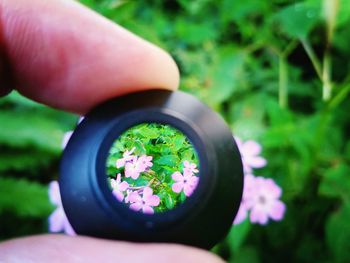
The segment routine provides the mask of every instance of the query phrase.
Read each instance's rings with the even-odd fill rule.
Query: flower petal
[[[184,192],[187,197],[189,197],[191,194],[192,196],[192,194],[194,190],[195,189],[188,184],[187,183],[184,187]]]
[[[59,186],[58,182],[56,181],[52,181],[49,185],[49,189],[48,194],[49,192],[49,198],[51,202],[52,203],[58,206],[62,206],[60,193]]]
[[[153,196],[147,197],[147,199],[145,201],[147,205],[152,206],[158,206],[160,202],[160,198],[156,195],[151,195]]]
[[[140,202],[136,202],[138,203],[134,203],[130,205],[130,209],[134,210],[135,211],[139,211],[142,207],[142,203]]]
[[[173,173],[172,175],[172,179],[177,182],[182,181],[183,181],[183,177],[181,173],[177,171],[178,172]]]
[[[251,140],[247,140],[249,141],[244,142],[243,146],[244,150],[244,152],[249,153],[249,155],[257,155],[261,153],[262,148],[260,144],[255,141]]]
[[[73,133],[73,131],[69,131],[65,133],[63,138],[61,146],[63,150],[64,149],[68,143]]]
[[[67,218],[66,219],[64,222],[64,233],[70,236],[76,236],[76,234],[74,230],[69,222]]]
[[[136,192],[131,192],[129,195],[129,202],[133,203],[137,202],[141,202],[142,200],[141,196]]]
[[[247,210],[243,204],[241,203],[240,207],[234,220],[233,224],[236,225],[237,225],[244,221],[247,217]]]
[[[286,208],[284,203],[278,200],[273,203],[269,212],[269,215],[273,220],[278,221],[282,220],[283,219]]]
[[[173,192],[178,193],[180,193],[182,190],[184,186],[183,182],[176,182],[178,183],[174,183],[172,186],[172,188]]]
[[[117,200],[121,202],[122,200],[123,202],[124,196],[122,192],[121,194],[121,192],[117,190],[113,190],[112,194],[115,196]]]
[[[66,217],[62,208],[57,208],[49,217],[49,232],[58,232],[63,231],[64,227],[64,222]]]
[[[129,186],[129,184],[125,181],[124,181],[120,183],[119,186],[119,190],[121,191],[125,191]]]
[[[266,212],[260,208],[253,207],[250,214],[250,219],[252,223],[258,223],[262,225],[266,225],[268,221],[268,216]]]
[[[120,168],[124,166],[125,165],[125,161],[123,157],[122,159],[118,159],[116,162],[116,168]]]
[[[144,205],[142,209],[143,213],[146,214],[154,214],[154,211],[152,207],[145,205]]]
[[[257,157],[252,157],[247,161],[249,165],[250,166],[254,168],[261,168],[265,166],[266,166],[267,162],[263,157],[255,156]]]
[[[145,201],[153,195],[153,190],[149,187],[145,187],[143,191],[143,200],[145,200]]]

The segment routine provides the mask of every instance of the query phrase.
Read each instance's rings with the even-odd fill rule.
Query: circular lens
[[[199,160],[195,149],[187,137],[180,131],[169,125],[154,123],[144,123],[130,128],[120,135],[114,142],[109,152],[106,165],[107,178],[107,182],[116,200],[123,203],[133,210],[148,214],[164,212],[175,208],[184,202],[190,197],[198,185],[199,177]]]

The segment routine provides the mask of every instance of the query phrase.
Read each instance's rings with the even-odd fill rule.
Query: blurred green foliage
[[[349,116],[350,108],[350,61],[350,0],[275,0],[271,1],[255,0],[236,1],[232,0],[157,0],[151,1],[81,0],[84,4],[170,52],[178,63],[182,74],[181,89],[194,94],[220,113],[227,121],[236,135],[244,139],[254,139],[262,143],[264,150],[263,155],[270,163],[256,174],[274,178],[284,190],[282,199],[287,205],[287,211],[284,221],[277,223],[271,223],[266,227],[244,223],[233,229],[226,240],[214,248],[215,252],[232,262],[350,262],[350,120]],[[50,210],[44,196],[47,183],[57,177],[60,142],[64,131],[72,128],[75,118],[31,102],[15,93],[0,100],[0,237],[5,238],[45,231],[46,218]]]

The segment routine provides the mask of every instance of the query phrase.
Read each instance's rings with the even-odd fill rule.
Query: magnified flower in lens
[[[63,209],[59,190],[59,186],[57,181],[52,181],[49,185],[49,198],[52,204],[56,205],[56,208],[54,212],[50,215],[48,220],[49,222],[49,231],[52,232],[63,232],[69,235],[76,235],[67,218]]]
[[[153,163],[151,162],[153,158],[152,156],[143,155],[139,157],[137,161],[137,165],[140,171],[140,172],[144,172],[145,171],[149,168],[153,166]]]
[[[187,197],[188,197],[192,194],[196,187],[198,183],[198,177],[193,175],[192,173],[189,173],[185,171],[182,175],[180,172],[176,172],[172,174],[172,178],[175,182],[172,186],[172,188],[173,192],[178,193],[180,193],[182,191],[184,192]]]
[[[127,162],[125,165],[125,177],[130,177],[135,180],[140,176],[141,171],[137,161],[137,157],[130,162]]]
[[[155,213],[152,207],[158,206],[160,203],[160,199],[157,195],[153,195],[153,191],[150,187],[146,187],[143,189],[142,198],[141,196],[137,191],[130,193],[129,198],[130,204],[131,202],[130,208],[135,211],[140,211],[141,209],[143,213],[147,214],[151,214]]]
[[[235,136],[235,140],[242,156],[243,165],[245,173],[246,172],[252,172],[252,168],[261,168],[267,165],[267,160],[262,157],[258,155],[261,153],[262,149],[261,145],[255,141],[251,140],[244,142],[240,139],[236,137]]]
[[[199,172],[195,163],[190,163],[190,162],[186,160],[183,164],[184,164],[184,169],[183,169],[185,173],[190,174],[197,173]]]
[[[126,191],[129,186],[130,185],[126,182],[125,181],[121,182],[121,175],[119,172],[116,179],[111,179],[111,187],[113,188],[113,192],[112,192],[115,197],[116,197],[118,201],[123,201],[124,197],[123,191]]]
[[[123,158],[118,159],[116,162],[116,167],[119,168],[120,168],[126,165],[126,163],[131,161],[134,160],[135,156],[131,154],[134,152],[135,148],[134,146],[130,151],[126,150],[123,154]]]
[[[130,203],[130,195],[134,192],[131,190],[127,189],[126,191],[126,195],[124,201],[126,203]]]

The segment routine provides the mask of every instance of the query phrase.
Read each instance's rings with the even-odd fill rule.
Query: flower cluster
[[[172,185],[172,189],[175,193],[179,193],[183,191],[186,196],[189,197],[193,192],[196,188],[199,180],[199,178],[194,174],[199,172],[196,166],[196,164],[185,161],[184,163],[183,174],[182,174],[178,171],[172,174],[172,179],[176,182]]]
[[[74,231],[67,218],[63,209],[59,188],[59,186],[57,181],[52,181],[49,185],[49,198],[52,204],[56,205],[56,209],[54,211],[49,217],[49,231],[54,233],[59,232],[63,232],[69,235],[75,235],[75,231]]]
[[[135,148],[130,149],[132,150],[126,150],[123,154],[122,158],[116,159],[115,167],[121,171],[116,176],[116,178],[110,178],[110,184],[113,194],[118,201],[128,204],[131,209],[135,211],[141,211],[146,214],[154,214],[154,207],[159,206],[162,201],[158,195],[165,191],[164,182],[155,176],[155,172],[151,170],[153,157],[145,155],[138,156],[134,154]],[[199,172],[196,165],[187,161],[183,161],[183,173],[177,171],[172,174],[171,178],[174,181],[171,188],[174,193],[179,194],[183,191],[187,198],[192,194],[196,187],[198,182],[198,177],[194,174]],[[144,179],[148,182],[146,185],[140,185],[138,181],[139,178]],[[156,190],[158,194],[153,194],[154,190]]]
[[[57,208],[50,215],[48,220],[48,224],[49,232],[57,233],[58,232],[63,232],[69,235],[76,235],[76,234],[68,220],[63,208],[60,194],[59,185],[57,181],[52,181],[49,185],[49,189],[48,193],[50,202]],[[67,131],[64,135],[62,142],[62,148],[64,149],[73,133],[73,131]]]
[[[235,138],[237,144],[242,156],[244,171],[244,186],[242,200],[239,210],[234,221],[234,224],[239,224],[245,220],[249,215],[249,218],[252,223],[256,223],[264,225],[268,223],[269,219],[279,221],[283,219],[286,208],[284,203],[279,200],[282,194],[281,188],[271,179],[253,175],[253,168],[259,168],[264,167],[267,163],[267,161],[259,155],[262,149],[261,145],[254,141],[250,140],[246,142],[242,142],[239,138]]]
[[[110,178],[110,185],[112,188],[112,192],[116,199],[121,202],[123,201],[130,204],[130,209],[137,211],[141,211],[147,214],[153,214],[154,212],[153,207],[159,206],[160,199],[157,195],[153,195],[153,191],[148,185],[139,187],[133,187],[126,181],[121,181],[122,174],[118,172],[116,179]],[[116,161],[116,169],[124,168],[124,174],[125,178],[130,178],[136,181],[140,176],[140,174],[148,171],[153,165],[152,161],[153,157],[151,156],[143,155],[139,157],[133,154],[135,147],[130,150],[131,151],[127,150],[123,153],[123,157]],[[123,194],[126,193],[126,196]]]

